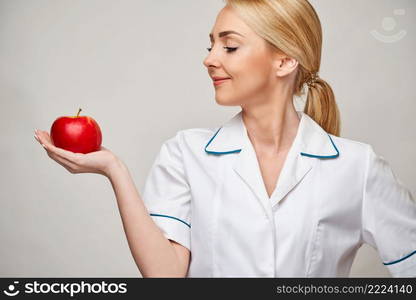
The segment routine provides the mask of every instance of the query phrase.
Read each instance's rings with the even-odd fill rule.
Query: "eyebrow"
[[[243,35],[235,31],[231,30],[227,30],[227,31],[220,32],[219,35],[220,38],[226,36],[230,34],[234,34],[239,35],[243,37],[244,37]],[[213,35],[211,32],[209,35],[211,41],[213,41],[214,40]]]

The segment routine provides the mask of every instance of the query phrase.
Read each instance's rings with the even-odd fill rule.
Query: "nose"
[[[206,68],[213,67],[218,67],[220,64],[218,60],[215,55],[213,46],[210,52],[209,52],[207,56],[203,61],[203,63]]]

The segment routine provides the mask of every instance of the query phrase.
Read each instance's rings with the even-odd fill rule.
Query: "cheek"
[[[233,77],[232,84],[237,92],[243,94],[250,93],[256,93],[260,90],[262,90],[267,87],[270,83],[272,69],[269,61],[261,54],[256,55],[248,55],[243,58],[238,65],[235,66],[235,71],[234,73],[235,77]]]
[[[231,106],[240,105],[247,99],[252,99],[263,91],[264,92],[271,83],[271,64],[266,58],[267,56],[263,53],[254,53],[251,51],[244,49],[227,60],[227,64],[224,64],[224,67],[233,79],[222,86],[216,88],[216,100],[218,104]]]

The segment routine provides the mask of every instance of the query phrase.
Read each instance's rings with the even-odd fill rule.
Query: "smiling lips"
[[[213,84],[216,86],[221,84],[227,80],[231,78],[223,77],[212,77],[213,81]]]

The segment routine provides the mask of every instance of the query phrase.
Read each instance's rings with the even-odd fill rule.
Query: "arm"
[[[143,277],[185,277],[187,273],[189,264],[190,252],[188,249],[177,243],[166,239],[163,234],[150,216],[138,192],[127,168],[121,160],[115,159],[107,174],[114,190],[124,229],[132,255]]]
[[[416,203],[409,189],[401,182],[392,169],[388,161],[383,157],[375,153],[373,148],[370,145],[367,152],[367,165],[365,177],[362,207],[362,240],[377,250],[384,264],[389,270],[393,277],[416,277]]]
[[[86,154],[74,153],[54,146],[48,132],[38,130],[35,134],[35,138],[45,149],[49,157],[61,165],[72,174],[85,173],[94,173],[103,175],[109,178],[114,190],[129,246],[137,266],[144,277],[161,277],[186,276],[191,252],[185,247],[175,242],[168,240],[151,218],[142,200],[137,191],[126,166],[109,150],[102,146],[100,150]],[[158,189],[162,186],[153,179],[153,187]],[[177,229],[173,228],[168,233],[172,236],[177,234]],[[169,201],[170,192],[161,197]],[[181,184],[181,180],[179,175],[177,185]],[[181,239],[186,243],[186,237]]]

